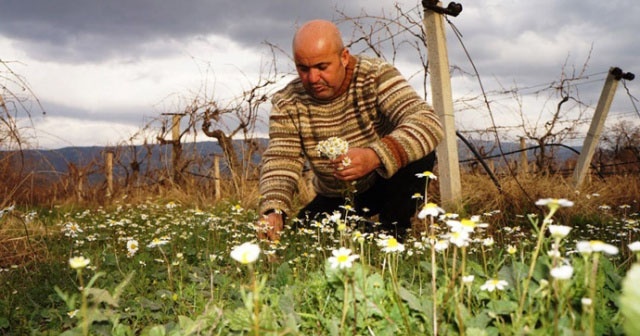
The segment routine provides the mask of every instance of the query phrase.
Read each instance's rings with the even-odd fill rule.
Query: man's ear
[[[346,48],[344,48],[341,53],[340,58],[341,64],[344,68],[345,67],[348,65],[350,56],[349,50]]]

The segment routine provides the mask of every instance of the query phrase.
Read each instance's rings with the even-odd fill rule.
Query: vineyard
[[[491,127],[453,130],[456,151],[438,147],[438,161],[432,174],[416,174],[416,179],[429,179],[426,190],[405,201],[418,204],[408,237],[379,229],[376,216],[358,216],[347,202],[321,219],[288,219],[280,240],[258,239],[265,230],[258,210],[261,155],[268,144],[264,129],[270,99],[281,80],[292,74],[282,72],[278,58],[285,58],[278,46],[267,44],[273,59],[265,62],[263,72],[249,87],[230,100],[220,101],[202,87],[178,106],[161,113],[124,140],[102,147],[38,148],[32,118],[47,111],[13,63],[0,60],[0,335],[640,335],[640,126],[622,117],[595,132],[585,130],[588,125],[598,126],[598,113],[610,102],[619,81],[637,116],[636,100],[627,84],[634,76],[617,68],[589,74],[586,63],[573,69],[565,64],[558,80],[526,88],[503,88],[463,97],[452,102],[457,115],[472,112],[492,120]],[[345,16],[340,20],[353,24],[356,37],[347,45],[354,51],[371,53],[395,62],[398,54],[415,54],[423,62],[414,80],[422,81],[424,99],[432,98],[426,84],[431,79],[425,48],[421,11],[399,9],[396,17]],[[311,169],[304,169],[294,199],[294,207],[300,209],[314,197]],[[612,97],[605,103],[587,104],[580,91],[585,85],[604,82]],[[460,196],[449,200],[442,187],[450,182],[445,158],[455,157]],[[519,124],[503,126],[495,121],[506,116],[492,109],[509,98]],[[524,97],[543,97],[544,104],[525,112]],[[467,69],[468,78],[481,82],[481,74]]]

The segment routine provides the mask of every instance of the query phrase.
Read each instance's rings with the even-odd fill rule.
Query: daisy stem
[[[461,248],[461,271],[460,269],[461,274],[461,278],[463,278],[467,275],[466,272],[466,247],[464,246],[462,247]],[[464,282],[462,282],[462,287],[464,286]]]
[[[459,292],[457,287],[454,287],[454,293],[455,299],[458,303],[455,305],[455,309],[456,317],[458,322],[459,332],[460,335],[463,336],[465,335],[465,331],[464,322],[460,309],[460,292]]]
[[[485,275],[488,276],[488,271],[486,255],[485,246],[483,245],[481,245],[481,250],[483,262],[483,267]]]
[[[172,292],[173,290],[173,282],[172,277],[171,264],[168,259],[166,255],[161,246],[157,246],[160,251],[167,266],[167,274],[169,283],[169,287]]]
[[[81,310],[80,308],[82,319],[82,332],[84,336],[89,335],[89,326],[88,311],[87,292],[85,286],[84,288],[84,283],[82,275],[82,269],[77,269],[77,274],[81,290]]]
[[[391,277],[395,296],[399,311],[400,311],[406,328],[406,332],[410,334],[411,332],[410,326],[406,312],[403,308],[402,301],[399,294],[399,286],[397,277],[398,253],[389,253],[389,270]]]
[[[345,324],[348,308],[348,292],[349,288],[348,283],[348,278],[345,278],[345,281],[343,281],[344,285],[343,302],[342,313],[341,322],[340,326],[344,333],[345,326]]]
[[[599,259],[599,253],[593,253],[593,262],[591,272],[591,277],[589,285],[589,295],[591,302],[589,309],[589,328],[588,335],[592,336],[595,335],[595,314],[596,290],[597,278]]]
[[[530,266],[529,271],[527,276],[524,280],[522,290],[519,301],[518,309],[516,315],[516,319],[514,324],[519,328],[519,324],[522,317],[523,312],[529,286],[534,273],[537,260],[544,240],[546,227],[549,220],[555,211],[551,211],[542,221],[542,225],[539,231],[537,232],[538,236],[537,242],[530,262]]]
[[[255,336],[260,336],[260,323],[259,318],[260,310],[259,287],[257,283],[255,271],[250,263],[248,265],[249,271],[251,278],[251,283],[253,295],[253,331]]]
[[[436,280],[437,274],[435,243],[432,239],[431,254],[431,270],[432,276],[431,281],[433,304],[433,316],[432,320],[433,326],[433,335],[436,336],[438,335],[438,321],[437,317],[438,315],[437,310],[438,306],[437,297],[437,284]]]

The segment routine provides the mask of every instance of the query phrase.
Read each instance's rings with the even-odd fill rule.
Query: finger
[[[270,240],[273,241],[279,240],[280,235],[278,230],[276,229],[272,229],[268,231],[268,235]]]
[[[260,240],[264,240],[268,237],[267,236],[264,232],[260,231],[258,231],[257,234],[258,239]]]

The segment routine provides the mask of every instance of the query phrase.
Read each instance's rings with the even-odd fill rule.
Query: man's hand
[[[282,214],[277,212],[272,212],[267,215],[262,216],[260,220],[259,225],[258,235],[259,239],[263,240],[268,238],[271,241],[279,241],[281,232],[283,231],[284,222]]]
[[[340,156],[334,160],[330,161],[335,169],[334,176],[338,179],[345,181],[351,181],[356,180],[365,176],[380,166],[381,162],[378,156],[372,148],[352,148],[344,155]]]

